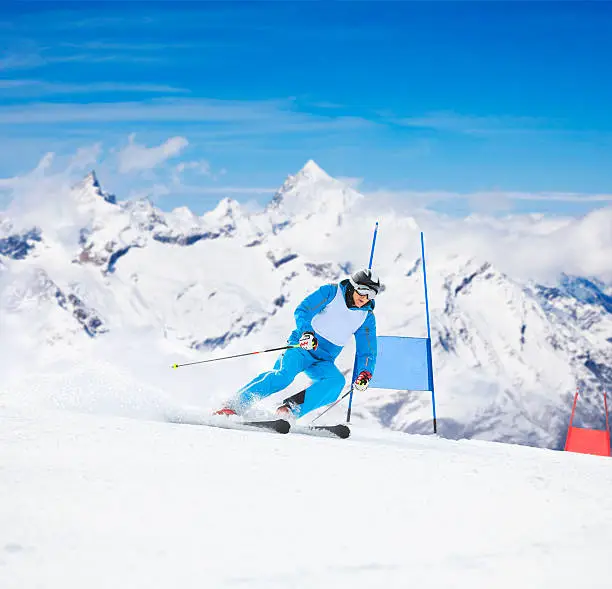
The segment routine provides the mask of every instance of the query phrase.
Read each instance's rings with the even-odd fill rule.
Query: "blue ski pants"
[[[256,377],[239,391],[236,404],[242,409],[247,407],[257,400],[268,396],[284,389],[291,384],[297,375],[303,372],[314,382],[306,389],[304,403],[295,407],[294,414],[299,417],[336,400],[340,394],[345,384],[345,378],[333,361],[329,360],[318,359],[309,352],[300,348],[292,348],[284,352],[277,360],[272,370],[262,373]]]

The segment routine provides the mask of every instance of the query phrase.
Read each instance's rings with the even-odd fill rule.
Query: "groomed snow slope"
[[[608,459],[483,441],[455,441],[358,427],[349,441],[229,430],[61,410],[35,410],[0,404],[0,585],[2,589],[217,588],[233,587],[264,588],[451,588],[608,589],[612,581],[612,462]]]

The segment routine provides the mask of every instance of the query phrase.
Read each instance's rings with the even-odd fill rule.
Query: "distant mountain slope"
[[[159,353],[158,363],[166,365],[165,353],[194,359],[282,344],[293,326],[293,309],[307,293],[324,283],[338,280],[367,262],[373,223],[381,222],[374,264],[386,286],[377,303],[378,330],[380,334],[425,336],[425,327],[418,225],[414,218],[381,211],[375,216],[364,204],[364,196],[327,174],[312,160],[294,176],[289,177],[263,212],[249,215],[232,199],[221,200],[216,209],[198,217],[183,207],[165,213],[146,199],[124,202],[105,192],[93,172],[62,196],[61,215],[38,215],[36,226],[3,215],[0,227],[0,317],[4,320],[3,344],[11,347],[14,367],[27,357],[28,378],[56,363],[65,371],[82,361],[74,351],[103,350],[105,341],[114,353],[129,344],[151,360]],[[578,421],[593,426],[603,425],[600,392],[612,388],[612,298],[610,286],[589,276],[562,275],[554,286],[521,281],[499,269],[484,250],[477,257],[459,248],[449,239],[435,241],[428,256],[434,358],[440,434],[452,438],[468,437],[554,447],[562,445],[573,392],[578,385],[586,395],[578,410]],[[355,419],[374,420],[392,428],[414,432],[430,431],[430,398],[422,393],[371,391],[355,401]],[[259,364],[223,364],[197,373],[214,395],[227,394],[273,358],[262,359]],[[612,211],[599,211],[596,220],[583,219],[590,232],[612,218]],[[25,376],[7,365],[5,381],[16,387]],[[350,371],[351,359],[349,350],[338,360],[345,371]],[[149,384],[162,386],[153,374]],[[128,362],[120,355],[113,362]]]

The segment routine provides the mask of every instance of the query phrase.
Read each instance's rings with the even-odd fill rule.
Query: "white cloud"
[[[75,154],[70,159],[68,168],[68,172],[78,172],[94,166],[98,161],[102,152],[102,146],[100,142],[89,146],[78,148]]]
[[[204,176],[214,181],[218,181],[223,176],[227,174],[227,170],[223,167],[218,171],[214,172],[210,163],[206,160],[200,160],[198,161],[193,161],[181,162],[175,166],[172,176],[172,181],[175,186],[183,186],[183,177],[189,172],[193,173],[199,176]]]
[[[171,193],[170,189],[164,184],[156,183],[149,187],[131,190],[128,195],[128,199],[133,200],[144,198],[147,198],[153,202],[155,202],[159,199]]]
[[[191,172],[201,176],[212,177],[211,166],[207,160],[203,160],[199,161],[193,161],[181,162],[175,166],[172,172],[172,182],[175,188],[178,189],[183,185],[183,178],[186,172]]]
[[[365,206],[371,207],[374,211],[396,211],[402,214],[411,214],[417,209],[422,207],[425,208],[445,198],[447,193],[439,192],[422,192],[406,190],[398,190],[379,189],[372,191],[361,191],[367,198]]]
[[[187,170],[195,171],[197,173],[206,176],[211,176],[211,167],[209,162],[205,160],[199,161],[182,162],[177,165],[175,169],[180,174]]]
[[[612,202],[612,194],[600,193],[591,194],[587,193],[544,192],[538,193],[506,192],[504,193],[509,199],[520,200],[543,201],[572,202]]]
[[[62,169],[56,162],[56,155],[52,152],[45,154],[34,169],[22,175],[0,181],[0,187],[6,190],[11,199],[7,212],[16,230],[30,229],[34,226],[40,227],[59,242],[72,243],[77,239],[78,226],[82,212],[75,210],[74,203],[70,197],[70,190],[74,179],[69,166]],[[84,151],[75,155],[76,161],[83,156]]]
[[[135,134],[129,136],[129,144],[118,153],[119,171],[122,173],[152,169],[169,159],[178,155],[188,144],[187,139],[179,136],[171,137],[159,146],[149,148],[134,141]]]
[[[35,175],[40,175],[45,173],[51,166],[56,155],[52,152],[47,152],[41,159],[35,169],[33,173]]]
[[[552,218],[542,215],[527,215],[498,218],[475,216],[462,219],[452,219],[433,213],[417,212],[415,216],[419,224],[423,228],[430,243],[443,243],[445,248],[451,247],[459,251],[471,253],[476,259],[489,261],[514,278],[554,284],[561,273],[598,277],[608,283],[612,282],[612,207],[606,207],[592,212],[580,218]]]
[[[467,201],[476,212],[484,212],[491,213],[507,211],[513,201],[560,202],[587,203],[612,203],[612,193],[593,193],[537,192],[533,193],[505,191],[499,190],[468,192],[464,193],[448,191],[423,191],[378,189],[380,190],[363,192],[374,206],[410,213],[417,207],[428,207],[443,202],[463,200]]]
[[[494,214],[506,211],[510,211],[512,208],[512,199],[505,193],[501,191],[488,191],[484,192],[480,192],[467,196],[471,211],[489,214]]]
[[[478,260],[489,261],[502,271],[519,280],[532,280],[553,285],[561,272],[584,276],[593,276],[612,284],[612,216],[612,195],[564,193],[516,193],[499,191],[468,193],[379,190],[367,193],[361,208],[364,215],[375,215],[376,219],[393,218],[406,215],[413,217],[424,232],[430,248],[433,252],[438,247],[464,252]],[[507,206],[514,200],[558,200],[566,202],[583,202],[600,203],[603,207],[580,217],[533,214],[507,214]],[[479,211],[466,217],[450,216],[433,211],[431,206],[450,199],[467,200],[471,205],[480,198]]]
[[[28,184],[33,180],[37,180],[43,178],[50,169],[55,158],[55,154],[52,152],[47,152],[39,161],[35,168],[29,172],[21,176],[0,179],[0,190],[16,191],[21,187]]]

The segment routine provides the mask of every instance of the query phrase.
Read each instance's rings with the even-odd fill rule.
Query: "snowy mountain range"
[[[0,344],[2,348],[0,402],[7,404],[35,403],[157,418],[180,407],[212,408],[275,359],[270,354],[170,370],[171,363],[191,362],[282,345],[293,326],[293,310],[304,296],[322,284],[338,280],[367,263],[374,223],[381,223],[374,264],[386,287],[376,302],[379,334],[426,336],[419,236],[425,230],[439,435],[449,438],[474,438],[558,448],[563,446],[574,390],[581,388],[576,425],[604,427],[602,390],[612,390],[612,284],[608,274],[575,273],[575,264],[555,280],[538,281],[513,273],[503,261],[515,253],[490,239],[476,252],[456,233],[448,230],[448,220],[403,215],[378,205],[311,162],[295,175],[289,177],[263,211],[247,214],[235,200],[223,199],[215,209],[199,217],[184,207],[165,213],[146,199],[125,202],[103,190],[93,171],[75,186],[37,194],[28,205],[0,215]],[[570,244],[588,258],[590,249],[612,260],[612,209],[603,209],[583,218],[557,224],[532,218],[526,229],[535,244],[528,257],[546,256],[545,243]],[[424,393],[372,389],[355,401],[353,418],[408,432],[427,433],[431,430],[431,397]],[[471,219],[461,221],[464,233],[503,221]],[[338,360],[342,369],[350,375],[353,349],[349,345]],[[345,405],[333,411],[341,419]],[[298,378],[292,387],[298,390],[303,381]]]

